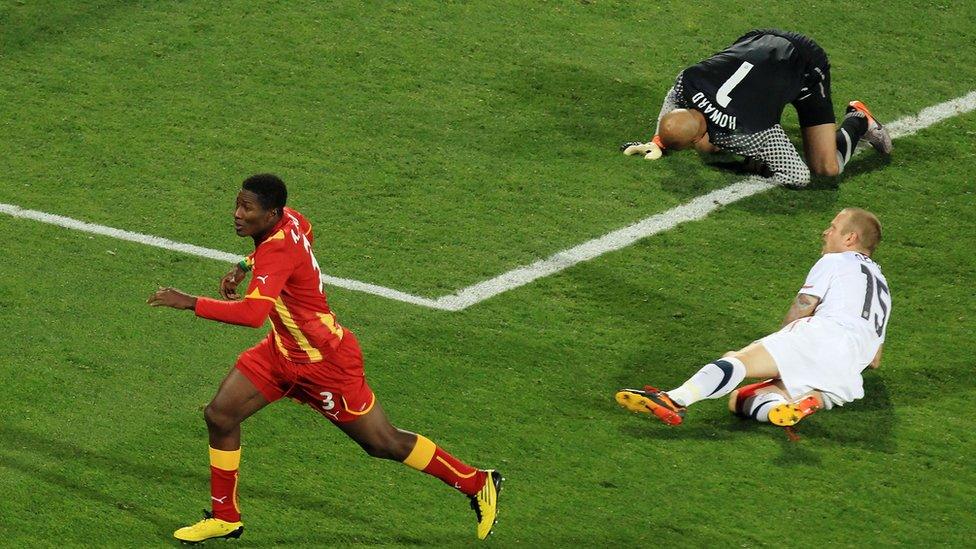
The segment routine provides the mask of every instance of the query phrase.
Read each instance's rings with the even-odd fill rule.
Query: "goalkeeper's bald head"
[[[704,116],[699,111],[692,109],[676,109],[663,116],[660,121],[659,134],[665,148],[675,150],[683,150],[693,145],[707,133],[707,126]]]

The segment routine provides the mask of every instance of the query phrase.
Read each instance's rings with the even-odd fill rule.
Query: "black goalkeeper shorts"
[[[747,38],[758,35],[774,35],[789,40],[796,49],[803,61],[802,74],[803,86],[796,98],[791,103],[796,109],[801,128],[835,122],[830,85],[830,65],[825,51],[812,39],[799,33],[774,29],[754,29],[736,40],[737,43]]]
[[[797,111],[800,127],[804,128],[829,123],[835,123],[836,119],[834,113],[832,102],[830,80],[830,66],[826,53],[818,44],[808,37],[794,33],[789,33],[785,37],[791,41],[800,53],[807,61],[807,66],[804,75],[804,86],[795,100],[791,103]]]

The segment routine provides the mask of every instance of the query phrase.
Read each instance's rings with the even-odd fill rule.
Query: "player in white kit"
[[[682,424],[688,406],[700,400],[720,398],[730,394],[729,408],[738,415],[789,427],[819,409],[828,409],[863,397],[862,370],[878,367],[891,310],[891,297],[889,287],[880,267],[870,258],[881,238],[881,225],[873,213],[857,208],[846,208],[837,214],[823,234],[822,256],[809,272],[786,317],[780,330],[705,366],[681,386],[665,392],[646,385],[643,390],[623,389],[616,394],[617,403],[631,411],[651,414],[670,425]],[[733,390],[746,378],[763,378],[767,380]]]

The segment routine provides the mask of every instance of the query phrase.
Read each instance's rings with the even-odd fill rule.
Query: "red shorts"
[[[333,351],[323,351],[323,361],[307,364],[295,363],[282,356],[275,343],[273,331],[258,344],[242,353],[237,360],[236,366],[257,388],[270,403],[286,396],[307,404],[336,424],[354,420],[370,411],[375,404],[375,397],[364,376],[362,354],[356,338],[350,331],[346,331],[338,348]]]

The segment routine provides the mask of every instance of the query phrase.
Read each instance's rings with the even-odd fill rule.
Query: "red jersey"
[[[285,207],[280,221],[245,261],[252,266],[251,280],[243,300],[237,301],[225,301],[199,297],[195,309],[196,316],[228,323],[258,327],[270,316],[276,346],[284,357],[295,363],[314,363],[323,360],[323,355],[335,350],[345,334],[327,303],[319,267],[311,248],[313,237],[311,225],[299,212]]]

